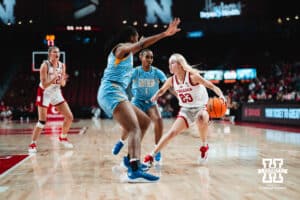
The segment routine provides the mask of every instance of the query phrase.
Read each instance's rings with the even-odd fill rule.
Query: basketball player
[[[206,88],[213,90],[225,103],[225,99],[223,94],[221,90],[216,86],[212,83],[206,80],[199,74],[197,70],[193,69],[187,62],[185,58],[180,54],[173,54],[169,59],[169,68],[171,73],[174,74],[172,77],[168,78],[164,85],[157,92],[152,98],[152,101],[155,101],[166,92],[168,88],[173,87],[177,95],[178,100],[181,108],[177,117],[171,128],[161,139],[158,144],[150,154],[145,157],[144,162],[147,163],[152,163],[154,156],[164,147],[165,147],[170,140],[191,126],[195,122],[198,128],[201,141],[199,162],[202,163],[207,160],[207,155],[209,147],[207,143],[207,134],[208,130],[209,116],[206,107],[209,97]]]
[[[128,134],[128,152],[130,164],[129,164],[126,181],[131,182],[151,182],[156,181],[160,178],[143,171],[140,163],[141,141],[142,134],[146,131],[150,123],[150,120],[147,115],[128,101],[126,90],[131,79],[133,67],[133,54],[149,46],[166,37],[172,36],[180,30],[178,27],[181,19],[175,18],[164,32],[138,40],[139,36],[135,28],[131,27],[128,27],[121,32],[118,38],[112,46],[111,50],[108,56],[108,61],[107,66],[104,72],[98,92],[97,99],[100,106],[106,113],[110,117],[114,118]]]
[[[132,76],[131,86],[131,90],[133,97],[131,101],[132,104],[137,107],[149,116],[152,120],[154,124],[155,140],[155,144],[157,144],[162,136],[163,126],[163,122],[156,102],[152,102],[151,98],[156,92],[159,88],[159,83],[164,83],[167,79],[166,75],[160,70],[152,65],[153,59],[153,52],[149,49],[145,49],[140,52],[139,57],[141,61],[141,66],[134,68]],[[128,133],[124,130],[123,130],[121,138],[115,145],[112,151],[114,155],[117,155],[123,146],[125,141],[128,137]],[[158,152],[155,157],[155,161],[159,162],[161,159],[161,154],[162,153]]]
[[[60,53],[59,48],[55,46],[51,46],[48,50],[48,60],[44,61],[41,65],[40,70],[40,81],[37,93],[36,105],[38,106],[38,121],[33,131],[32,136],[32,141],[28,148],[29,153],[37,153],[37,140],[44,127],[46,123],[47,111],[49,104],[53,105],[64,117],[64,120],[61,134],[60,134],[58,139],[61,144],[66,148],[73,148],[73,145],[68,141],[67,134],[73,120],[73,115],[67,103],[62,95],[61,86],[65,86],[67,77],[65,64],[64,64],[59,61]]]

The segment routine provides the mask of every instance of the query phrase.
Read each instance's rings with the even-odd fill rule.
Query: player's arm
[[[176,97],[178,97],[177,93],[175,91],[171,86],[168,90],[170,93]]]
[[[122,45],[116,49],[115,56],[120,59],[126,57],[124,56],[131,52],[133,53],[133,54],[149,46],[166,37],[172,36],[173,35],[181,30],[177,26],[179,25],[180,21],[180,19],[179,18],[175,18],[169,25],[167,29],[165,31],[155,35],[143,38],[143,36],[138,42],[134,43],[130,43]]]
[[[40,80],[43,88],[45,89],[50,86],[50,85],[55,83],[58,78],[57,74],[55,74],[54,78],[50,80],[49,81],[47,77],[48,71],[48,67],[46,63],[43,63],[40,68]]]
[[[157,74],[161,83],[164,84],[166,82],[167,78],[165,74],[162,70],[158,69],[157,70]],[[170,93],[176,97],[177,97],[177,94],[173,88],[174,87],[170,87],[168,90]]]
[[[172,77],[168,78],[167,80],[163,85],[154,95],[151,99],[152,102],[158,101],[156,100],[165,93],[172,85]]]
[[[226,102],[226,98],[224,97],[223,93],[220,88],[215,85],[211,82],[203,78],[201,75],[197,74],[191,74],[191,80],[192,82],[197,84],[197,83],[201,84],[210,89],[214,91],[218,96],[220,98],[225,102]]]
[[[66,65],[64,64],[62,64],[62,78],[61,83],[60,83],[63,88],[65,86],[67,81],[68,75],[66,72]]]

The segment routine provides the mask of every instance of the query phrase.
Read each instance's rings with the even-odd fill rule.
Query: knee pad
[[[46,123],[47,122],[43,121],[39,120],[36,125],[37,127],[43,129]]]

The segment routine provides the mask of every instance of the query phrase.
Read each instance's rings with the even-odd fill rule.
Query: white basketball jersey
[[[173,78],[173,87],[177,94],[179,102],[180,107],[186,107],[190,108],[201,107],[207,104],[209,97],[206,88],[201,84],[192,85],[190,78],[190,73],[186,71],[185,76],[183,83],[179,83],[178,79],[177,79],[176,75],[173,75],[172,80]]]
[[[62,78],[63,70],[63,65],[60,61],[58,64],[58,67],[53,67],[51,63],[47,60],[48,61],[43,61],[47,64],[48,68],[48,78],[47,76],[48,80],[49,80],[53,79],[55,75],[54,74],[55,70],[54,72],[55,69],[58,76],[57,83],[52,84],[44,90],[50,91],[51,90],[55,90],[60,88],[60,83]],[[43,90],[44,88],[42,86],[41,81],[39,85]]]

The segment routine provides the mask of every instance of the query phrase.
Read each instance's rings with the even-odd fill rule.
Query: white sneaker
[[[67,138],[61,138],[59,135],[59,142],[63,145],[64,145],[65,148],[73,148],[74,147],[72,143],[69,142]]]

